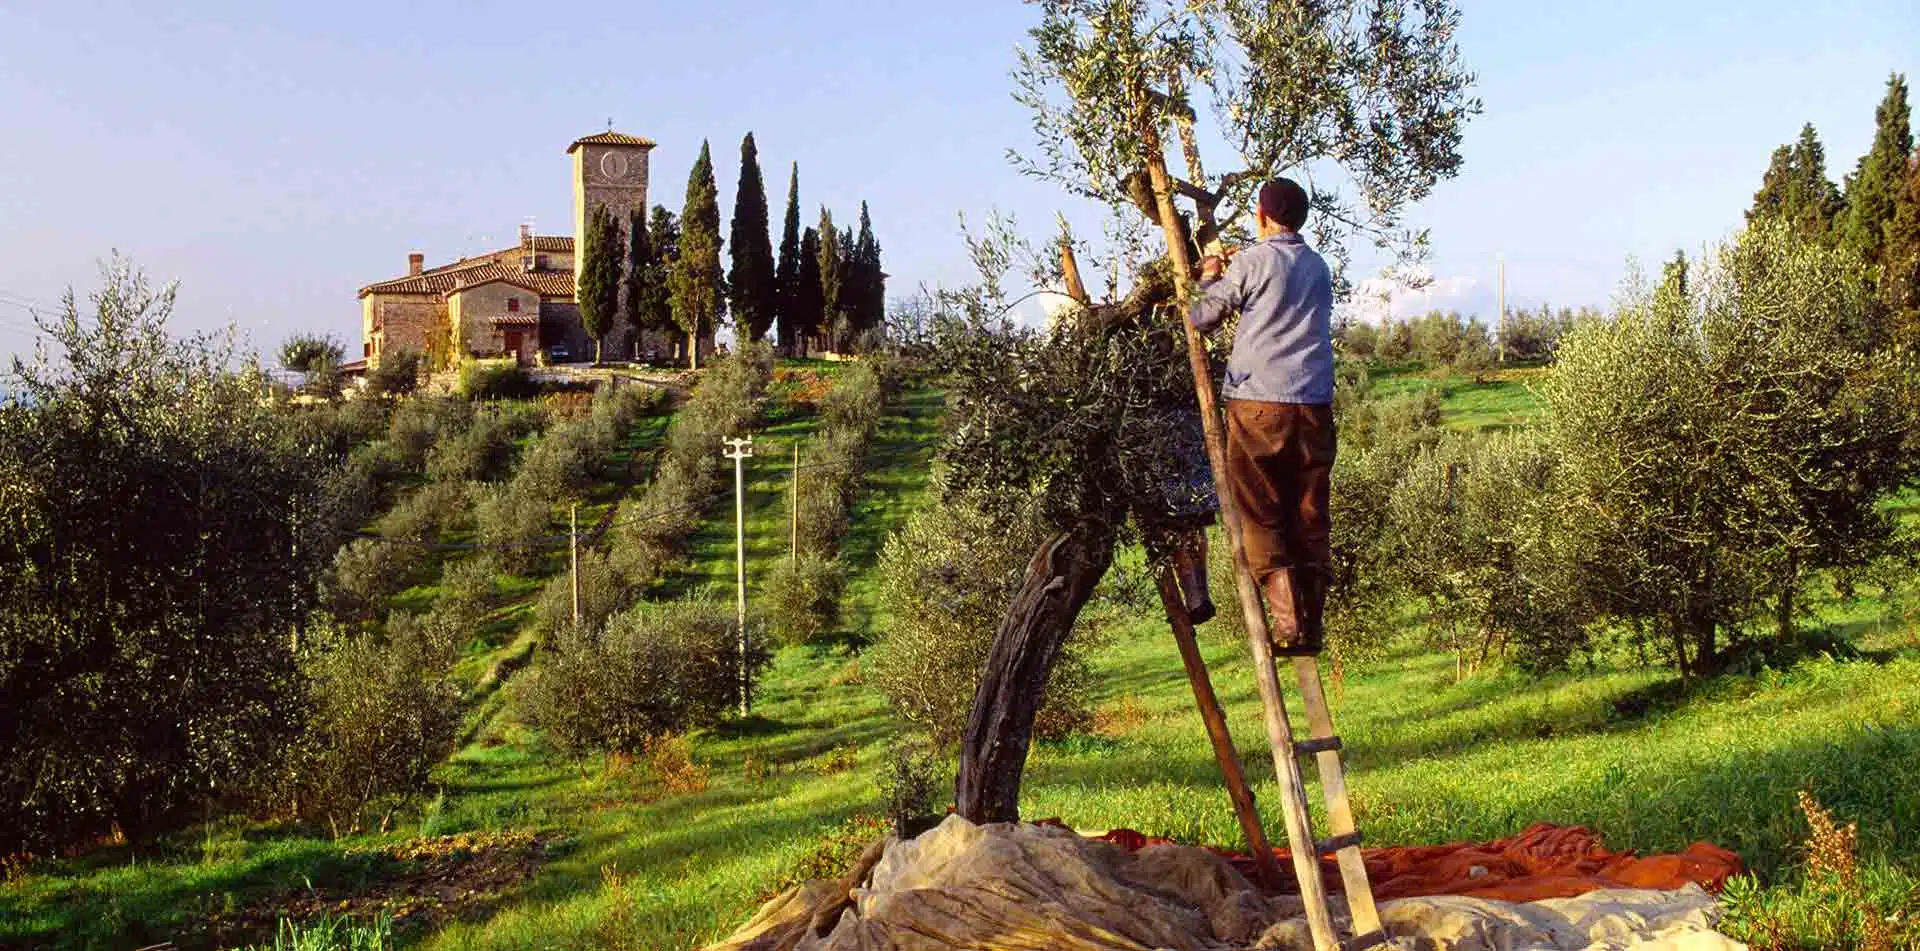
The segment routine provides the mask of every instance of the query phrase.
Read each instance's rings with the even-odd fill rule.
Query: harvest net
[[[1258,888],[1249,881],[1252,865],[1246,856],[1173,844],[1124,829],[1089,838],[1057,824],[973,824],[951,815],[939,827],[912,840],[876,843],[845,879],[809,882],[769,901],[746,925],[708,951],[957,951],[961,949],[1057,949],[1061,951],[1218,951],[1312,947],[1298,895]],[[1739,869],[1738,857],[1703,842],[1677,855],[1641,857],[1608,851],[1588,830],[1540,825],[1498,842],[1371,850],[1367,856],[1386,929],[1396,947],[1426,949],[1508,948],[1727,951],[1741,946],[1714,931],[1720,907],[1709,891]],[[1344,931],[1344,900],[1330,903]]]

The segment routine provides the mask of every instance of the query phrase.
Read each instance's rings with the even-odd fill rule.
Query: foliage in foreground
[[[16,361],[10,383],[25,399],[0,405],[0,570],[0,828],[0,851],[84,842],[118,830],[137,838],[165,829],[217,802],[238,798],[297,728],[298,680],[289,640],[315,602],[317,576],[333,546],[325,481],[275,411],[261,402],[258,378],[234,371],[231,347],[215,338],[169,338],[165,324],[174,304],[173,287],[156,290],[126,260],[103,266],[103,284],[85,317],[70,292],[63,312],[41,329],[54,351],[30,366]]]
[[[450,615],[434,614],[421,618],[395,614],[382,631],[357,633],[317,625],[302,648],[302,669],[308,679],[306,733],[280,765],[287,773],[281,806],[293,815],[323,823],[336,832],[356,828],[367,808],[378,800],[403,798],[426,790],[430,772],[452,753],[460,716],[458,687],[449,679],[458,639],[466,635]]]
[[[914,514],[885,544],[878,565],[882,603],[890,621],[883,636],[864,656],[869,679],[884,693],[896,715],[944,744],[956,741],[965,726],[989,649],[1011,596],[1023,579],[1031,552],[1040,543],[1037,525],[1000,519],[966,496],[951,496]],[[1090,721],[1090,673],[1084,644],[1070,639],[1051,675],[1035,726],[1036,736],[1061,738]]]

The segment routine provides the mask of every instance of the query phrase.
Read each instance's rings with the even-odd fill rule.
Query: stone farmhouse
[[[407,274],[363,286],[359,292],[363,315],[363,357],[367,368],[377,367],[382,356],[404,348],[425,354],[435,366],[445,366],[463,359],[513,357],[526,364],[544,354],[576,361],[590,358],[594,350],[581,321],[574,288],[582,257],[578,252],[590,209],[604,204],[625,229],[631,212],[646,215],[651,140],[609,130],[575,140],[567,149],[573,170],[574,224],[573,235],[539,235],[523,224],[518,245],[427,268],[422,252],[409,253]],[[618,321],[605,340],[605,357],[669,356],[685,339],[677,334],[634,334]],[[703,353],[713,349],[711,335],[700,343]]]

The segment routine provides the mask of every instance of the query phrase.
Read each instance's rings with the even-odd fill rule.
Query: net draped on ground
[[[744,927],[708,951],[953,951],[976,948],[1078,951],[1224,951],[1312,947],[1299,896],[1257,889],[1237,865],[1245,858],[1155,840],[1124,830],[1089,838],[1055,824],[973,824],[951,815],[940,826],[908,842],[889,841],[843,881],[813,881],[770,900]],[[1739,870],[1738,858],[1713,846],[1697,845],[1681,855],[1642,858],[1607,852],[1587,830],[1539,826],[1495,843],[1371,850],[1367,856],[1387,930],[1399,947],[1421,949],[1515,948],[1576,949],[1623,948],[1720,951],[1741,947],[1713,931],[1720,907],[1708,890]],[[1331,902],[1344,930],[1344,901]]]
[[[1717,893],[1729,878],[1743,870],[1738,855],[1710,843],[1696,842],[1681,853],[1640,857],[1630,852],[1616,853],[1605,849],[1600,836],[1585,828],[1538,823],[1519,834],[1492,842],[1364,849],[1363,856],[1375,897],[1380,900],[1437,895],[1456,895],[1512,902],[1572,897],[1603,889],[1624,888],[1671,890],[1695,883]],[[1118,828],[1100,837],[1132,851],[1169,841]],[[1331,892],[1343,888],[1336,861],[1328,855],[1320,861],[1322,878]],[[1242,853],[1218,852],[1250,879],[1257,879],[1255,862]],[[1291,870],[1288,851],[1275,849],[1280,867]],[[1282,886],[1297,893],[1297,883],[1290,878]]]

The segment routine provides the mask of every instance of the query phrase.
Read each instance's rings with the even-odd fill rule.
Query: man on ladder
[[[1330,268],[1299,234],[1308,214],[1308,195],[1295,181],[1281,177],[1260,188],[1257,213],[1259,242],[1234,254],[1229,265],[1212,255],[1201,260],[1202,293],[1189,308],[1188,319],[1202,333],[1212,333],[1234,312],[1240,319],[1221,392],[1226,401],[1226,488],[1240,514],[1246,562],[1273,618],[1271,635],[1276,655],[1316,656],[1324,646],[1324,607],[1330,575],[1329,488],[1336,447],[1333,413],[1332,285]]]

